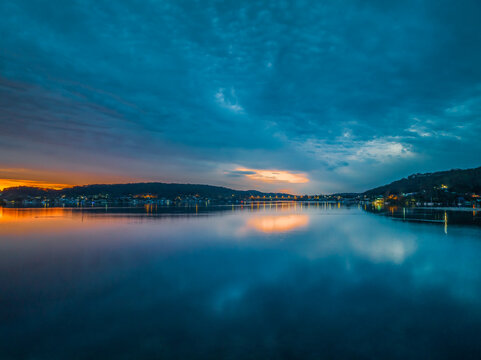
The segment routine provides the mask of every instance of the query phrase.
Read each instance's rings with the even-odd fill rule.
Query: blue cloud
[[[475,0],[455,2],[410,0],[399,4],[382,1],[345,2],[287,1],[234,2],[198,1],[73,1],[69,2],[5,0],[1,2],[0,45],[0,167],[46,168],[68,170],[109,171],[143,179],[200,182],[249,188],[248,180],[232,171],[238,167],[306,172],[312,180],[295,188],[300,192],[320,192],[362,190],[413,172],[479,166],[481,116],[481,27],[478,16],[481,3]]]

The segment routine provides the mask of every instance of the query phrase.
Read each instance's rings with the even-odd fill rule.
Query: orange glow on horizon
[[[299,183],[306,183],[310,181],[306,175],[301,173],[293,173],[288,171],[272,170],[252,169],[239,167],[235,169],[237,171],[246,172],[245,176],[250,179],[255,180],[266,182],[276,182]]]
[[[146,178],[134,178],[120,174],[107,174],[103,172],[81,171],[66,171],[58,169],[53,169],[49,170],[30,168],[19,168],[2,167],[0,163],[0,190],[10,187],[26,186],[53,189],[59,189],[90,184],[112,184],[138,182],[148,182],[153,180]]]
[[[68,184],[64,184],[52,183],[44,181],[29,180],[17,179],[0,179],[0,191],[6,188],[23,186],[32,187],[44,188],[57,190],[65,188],[71,187],[74,185]]]
[[[262,232],[269,233],[284,232],[292,230],[296,228],[307,226],[309,222],[309,217],[304,214],[289,214],[291,215],[270,216],[266,216],[254,217],[250,219],[247,224],[248,227]]]

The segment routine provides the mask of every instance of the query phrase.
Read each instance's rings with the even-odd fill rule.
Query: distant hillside
[[[374,195],[395,194],[420,192],[424,191],[429,192],[444,185],[447,186],[448,191],[458,193],[481,193],[481,167],[463,170],[459,169],[431,173],[417,174],[410,175],[409,177],[398,180],[387,185],[382,186],[366,191],[364,195]]]
[[[163,197],[169,198],[179,196],[198,195],[202,197],[223,197],[235,195],[235,196],[268,195],[268,194],[253,190],[242,191],[240,190],[234,190],[229,188],[216,186],[195,184],[187,184],[167,183],[154,182],[150,183],[128,183],[130,184],[94,185],[78,186],[61,190],[66,196],[89,195],[93,195],[101,193],[108,193],[114,196],[123,196],[139,194],[154,194]]]
[[[1,194],[4,199],[12,200],[38,196],[53,197],[57,197],[65,195],[66,197],[87,196],[102,194],[107,194],[113,197],[118,197],[142,194],[150,194],[169,199],[172,199],[178,196],[192,196],[196,195],[206,198],[220,198],[233,197],[243,198],[251,196],[276,195],[281,195],[274,193],[264,193],[253,190],[242,191],[216,186],[193,184],[174,184],[153,182],[151,183],[108,184],[101,184],[71,187],[59,190],[43,189],[32,187],[15,187],[4,189]]]

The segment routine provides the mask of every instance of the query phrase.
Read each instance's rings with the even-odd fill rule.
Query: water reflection
[[[28,219],[43,217],[65,217],[72,213],[72,209],[68,208],[6,208],[0,207],[0,219],[1,223],[22,221]]]
[[[403,221],[418,222],[423,222],[436,224],[443,224],[445,234],[447,234],[448,225],[470,225],[481,226],[481,215],[475,210],[471,211],[471,209],[467,208],[437,207],[404,207],[375,205],[373,206],[364,205],[364,211],[371,212],[391,217],[395,219],[402,219]]]
[[[439,214],[440,223],[404,222],[336,204],[260,204],[241,207],[191,208],[92,209],[87,211],[68,209],[0,209],[0,274],[7,274],[0,277],[0,359],[171,358],[347,358],[477,358],[481,351],[477,335],[481,330],[481,260],[481,228],[452,226],[446,235],[442,227],[444,213]],[[397,209],[387,214],[411,217],[410,210]]]
[[[445,210],[444,215],[444,231],[446,235],[448,232],[448,220],[447,213]]]
[[[301,228],[307,226],[309,223],[309,216],[304,214],[291,214],[287,215],[261,215],[252,217],[248,219],[247,224],[248,227],[265,233],[269,233],[284,232],[293,230],[297,228]]]

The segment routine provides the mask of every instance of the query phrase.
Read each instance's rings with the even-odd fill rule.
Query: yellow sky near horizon
[[[24,168],[0,167],[0,192],[6,188],[23,186],[44,188],[49,189],[59,189],[82,185],[93,184],[107,184],[136,182],[165,181],[165,179],[134,178],[118,174],[108,174],[89,172],[75,172]],[[211,184],[233,188],[250,189],[254,188],[266,191],[263,187],[268,183],[270,188],[268,191],[273,191],[294,194],[299,193],[293,186],[310,182],[306,174],[282,170],[262,169],[254,169],[239,167],[234,170],[244,173],[244,183],[229,183]],[[167,182],[176,182],[169,179]],[[178,182],[190,182],[179,180]]]
[[[0,191],[1,191],[7,188],[13,187],[26,186],[31,187],[35,187],[51,189],[56,189],[56,190],[60,189],[75,186],[71,184],[52,183],[45,181],[30,180],[20,179],[0,179]]]
[[[111,183],[128,182],[132,179],[123,176],[107,175],[89,172],[73,172],[52,170],[0,167],[0,190],[10,187],[26,186],[53,189],[60,189],[80,185],[100,183]]]
[[[234,170],[238,171],[245,172],[245,177],[250,179],[268,183],[276,182],[280,182],[294,184],[298,184],[307,183],[310,181],[306,174],[302,173],[297,173],[289,171],[282,170],[260,169],[255,169],[239,167]]]

